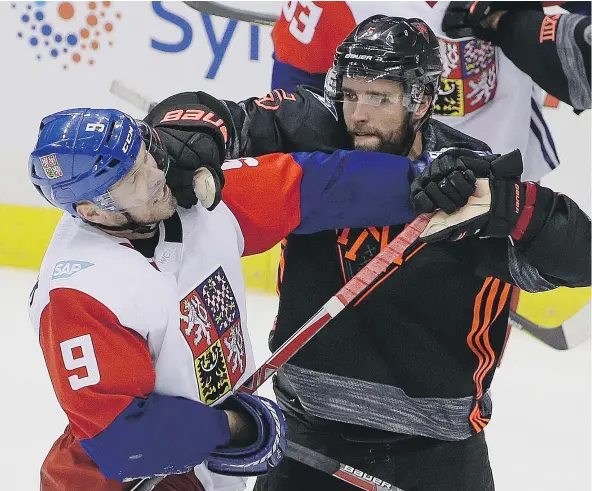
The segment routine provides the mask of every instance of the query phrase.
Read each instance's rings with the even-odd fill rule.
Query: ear
[[[414,114],[418,120],[419,119],[423,118],[428,111],[431,105],[433,98],[433,96],[424,93],[421,104],[419,106],[414,113]]]
[[[81,217],[85,220],[89,222],[97,223],[101,224],[105,224],[106,218],[106,214],[104,210],[103,210],[95,204],[88,201],[84,201],[77,204],[76,210]]]

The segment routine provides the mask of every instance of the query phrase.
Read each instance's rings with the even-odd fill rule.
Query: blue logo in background
[[[151,47],[155,50],[172,53],[176,53],[181,52],[189,48],[193,39],[193,29],[190,23],[182,17],[164,8],[163,2],[155,1],[151,4],[155,14],[165,21],[173,24],[181,30],[181,37],[180,41],[170,43],[158,40],[154,38],[151,39]],[[227,25],[221,40],[218,41],[214,29],[211,16],[207,14],[200,13],[201,17],[213,55],[213,59],[206,75],[207,79],[214,79],[226,53],[230,42],[234,34],[238,21],[229,19],[227,21]],[[254,61],[259,60],[260,29],[259,26],[250,24],[250,39],[249,60]]]

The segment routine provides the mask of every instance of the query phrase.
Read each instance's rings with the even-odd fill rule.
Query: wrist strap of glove
[[[532,239],[538,235],[544,226],[551,212],[556,194],[551,190],[531,182],[524,182],[525,198],[524,206],[516,224],[510,235],[511,240],[516,244],[525,245]]]

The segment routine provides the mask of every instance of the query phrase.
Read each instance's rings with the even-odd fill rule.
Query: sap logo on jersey
[[[81,261],[61,261],[56,264],[52,275],[52,279],[68,279],[76,273],[80,271],[89,267],[94,266],[94,264],[92,263]]]
[[[156,1],[152,3],[153,11],[158,17],[167,22],[172,24],[181,30],[181,39],[178,41],[178,35],[174,36],[175,41],[167,42],[151,38],[151,47],[156,50],[172,53],[176,53],[184,51],[191,45],[193,38],[193,29],[191,24],[186,19],[175,13],[165,8],[163,2]],[[201,17],[212,53],[213,57],[205,78],[214,79],[223,60],[238,23],[236,20],[228,20],[225,30],[219,41],[213,26],[212,20],[210,15],[201,13]],[[259,60],[259,34],[260,36],[259,26],[250,24],[250,39],[249,60],[255,61]],[[193,17],[198,12],[193,12]]]

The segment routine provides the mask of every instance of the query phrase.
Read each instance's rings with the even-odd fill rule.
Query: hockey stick
[[[357,298],[386,271],[388,267],[395,259],[403,254],[407,248],[415,242],[426,227],[432,215],[424,214],[417,217],[377,255],[352,278],[332,297],[302,326],[286,341],[273,354],[245,383],[236,390],[252,393],[274,374],[285,363],[291,358],[315,335],[332,319],[338,315],[344,308]]]
[[[157,105],[157,102],[152,101],[145,96],[130,88],[125,84],[119,80],[112,80],[110,88],[110,92],[125,101],[131,104],[135,107],[148,113]]]
[[[152,491],[159,482],[163,480],[167,476],[155,476],[155,477],[144,479],[131,488],[129,491]]]
[[[368,474],[353,467],[339,462],[338,461],[288,440],[286,456],[311,467],[323,473],[329,474],[358,488],[369,491],[403,491],[403,490],[381,479]]]
[[[427,225],[432,214],[424,214],[417,217],[377,255],[352,278],[332,297],[327,301],[311,319],[302,326],[269,358],[263,363],[243,385],[235,389],[234,392],[241,391],[252,394],[321,330],[329,321],[335,317],[348,305],[357,298],[384,273],[397,257],[401,256],[409,246],[415,243]],[[353,468],[349,473],[345,469],[350,467],[326,457],[325,465],[322,469],[317,465],[310,465],[310,458],[303,463],[341,479],[357,486],[354,472],[360,472]],[[163,478],[156,477],[149,480],[144,480],[138,484],[134,491],[149,491]],[[292,459],[300,461],[299,457],[303,452],[292,451]],[[364,487],[361,489],[379,490],[384,488]],[[143,485],[150,486],[151,480],[155,481],[153,486],[144,488]],[[338,468],[332,470],[337,464]],[[319,458],[324,457],[319,454]]]
[[[565,350],[569,348],[562,325],[552,328],[545,328],[541,327],[517,313],[511,310],[509,314],[508,323],[513,327],[527,332],[544,343],[553,348],[560,350]]]
[[[403,491],[403,490],[379,478],[370,475],[353,467],[340,462],[296,443],[288,441],[286,456],[310,467],[344,481],[360,489],[368,491]],[[152,491],[157,484],[167,476],[157,476],[147,480],[143,480],[130,489],[130,491]]]
[[[204,14],[212,15],[222,17],[233,20],[243,21],[253,24],[265,26],[273,26],[279,17],[273,14],[268,14],[260,12],[235,8],[225,5],[221,2],[205,1],[185,1],[184,3],[191,8]]]

